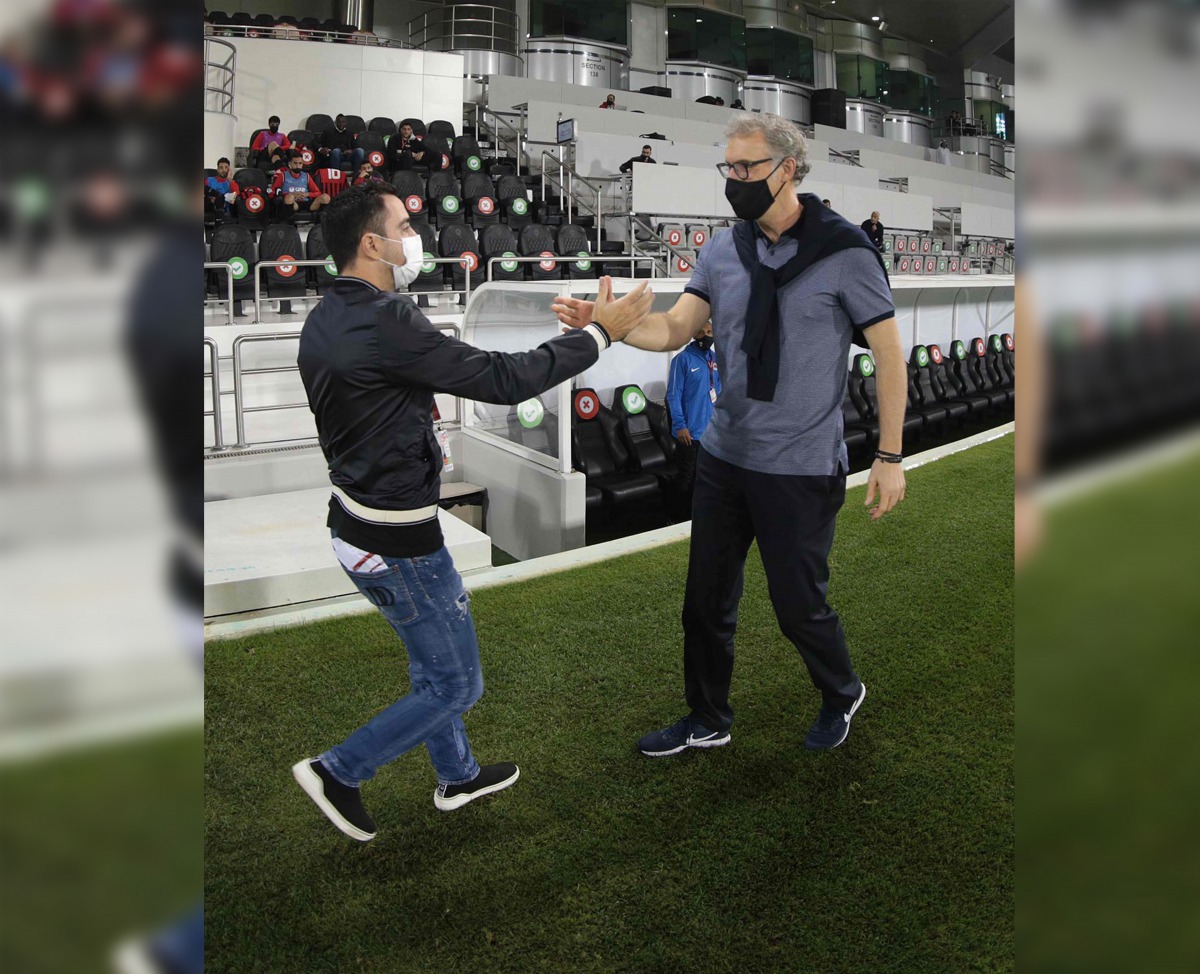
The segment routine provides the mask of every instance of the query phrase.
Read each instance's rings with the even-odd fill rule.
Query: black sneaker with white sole
[[[476,799],[505,789],[511,786],[519,778],[519,768],[515,763],[503,762],[491,765],[482,766],[476,778],[469,782],[452,785],[439,784],[434,796],[435,807],[444,812],[452,811]]]
[[[833,708],[823,705],[817,718],[805,738],[805,748],[812,750],[822,750],[831,749],[841,744],[848,736],[851,719],[864,700],[867,692],[865,685],[860,683],[861,688],[857,698],[849,709]]]
[[[638,743],[638,747],[642,754],[652,757],[670,756],[691,748],[710,748],[722,746],[729,743],[731,735],[728,730],[714,731],[692,720],[689,715],[669,727],[643,736]]]
[[[336,827],[346,835],[358,841],[369,841],[376,836],[376,827],[363,806],[359,788],[347,786],[336,780],[318,759],[304,759],[294,765],[292,769],[295,779],[317,806]]]

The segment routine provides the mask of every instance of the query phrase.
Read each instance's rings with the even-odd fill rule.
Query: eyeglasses
[[[723,178],[729,178],[731,174],[734,178],[745,180],[749,178],[750,170],[763,163],[775,161],[774,157],[769,157],[754,161],[728,163],[717,163],[716,167]],[[779,160],[780,165],[784,160]]]

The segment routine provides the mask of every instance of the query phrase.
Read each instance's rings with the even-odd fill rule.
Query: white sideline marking
[[[1154,444],[1106,460],[1102,460],[1076,471],[1051,478],[1037,488],[1036,496],[1046,508],[1051,508],[1124,481],[1190,457],[1200,451],[1200,430],[1181,434],[1162,443]]]
[[[504,566],[490,568],[463,575],[464,587],[472,591],[528,580],[689,539],[692,522],[687,521],[635,535]],[[328,619],[376,612],[375,607],[357,594],[305,607],[284,607],[239,619],[215,620],[205,624],[205,640],[226,639]],[[1011,434],[1015,425],[1010,423],[907,458],[903,467],[908,471]],[[847,490],[867,484],[869,469],[847,477]]]
[[[158,707],[143,707],[120,714],[75,719],[58,727],[26,730],[14,730],[0,737],[0,764],[25,761],[68,751],[104,745],[132,738],[141,739],[151,733],[191,726],[199,728],[203,725],[204,707],[197,693],[197,699],[171,703]]]

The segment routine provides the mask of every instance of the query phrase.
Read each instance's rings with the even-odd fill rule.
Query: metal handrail
[[[286,266],[306,267],[311,266],[328,266],[330,261],[326,259],[284,260],[280,261],[260,261],[254,267],[254,304],[255,316],[253,324],[261,324],[262,279],[259,275],[259,269]],[[470,270],[465,275],[465,286],[464,290],[453,289],[449,291],[433,292],[412,292],[421,293],[464,294],[463,305],[468,303],[471,291]],[[462,257],[447,257],[421,261],[423,263],[444,264],[463,263]],[[267,300],[301,300],[312,296],[306,293],[288,298],[267,298]]]
[[[515,148],[510,154],[516,159],[516,175],[521,176],[521,158],[524,151],[522,147],[522,135],[519,129],[502,116],[488,108],[475,103],[470,103],[474,106],[476,138],[480,138],[482,131],[481,121],[486,120],[488,116],[508,128],[513,133],[513,139],[507,139],[489,123],[490,133],[496,143],[497,147],[504,146]]]
[[[265,27],[254,25],[213,25],[213,33],[204,35],[206,40],[217,40],[221,37],[236,37],[248,39],[272,39],[276,40],[338,42],[372,46],[404,48],[410,46],[401,40],[363,32],[328,31],[320,28],[305,28],[290,24],[278,24],[272,27]]]
[[[515,12],[487,4],[456,4],[419,15],[407,23],[409,43],[417,49],[454,50],[457,46],[456,41],[460,38],[476,38],[488,41],[488,50],[511,56],[518,56],[520,33],[519,18]],[[460,29],[459,23],[484,29],[490,26],[486,33],[476,33]],[[484,11],[489,16],[471,14],[466,11]],[[431,37],[431,28],[439,32]],[[502,23],[504,32],[498,30]]]
[[[234,115],[234,85],[236,74],[236,47],[226,41],[213,37],[206,36],[204,58],[206,81],[209,69],[223,73],[226,81],[218,87],[206,84],[205,88],[207,109],[207,95],[211,93],[221,96],[220,107],[213,110],[225,114]],[[229,50],[229,55],[223,62],[217,62],[209,52],[212,45],[219,45]]]
[[[203,413],[204,417],[213,416],[214,436],[213,450],[219,450],[224,449],[221,409],[218,346],[216,341],[206,335],[203,339],[203,344],[209,352],[209,359],[210,371],[205,373],[205,377],[210,379],[210,392],[213,409]]]
[[[583,200],[575,197],[572,183],[577,179],[590,190],[594,191],[596,197],[594,215],[596,235],[596,247],[599,251],[601,244],[600,233],[602,226],[603,211],[602,202],[602,188],[591,183],[588,179],[577,172],[563,160],[544,150],[540,154],[539,161],[541,172],[541,198],[544,203],[546,198],[545,186],[547,174],[545,160],[548,158],[558,166],[559,198],[559,205],[562,210],[565,192],[566,209],[566,218],[568,223],[572,222],[573,203],[578,203],[582,208]],[[564,172],[568,174],[568,180],[563,179]]]
[[[551,259],[565,263],[573,263],[579,260],[578,255],[552,255],[547,256],[509,257],[502,256],[489,258],[487,262],[487,281],[492,283],[493,265],[499,262],[538,263],[547,259]],[[652,270],[652,277],[657,277],[657,259],[650,255],[604,255],[589,257],[590,260],[605,262],[630,262],[632,267],[633,263],[640,262],[650,262]]]
[[[644,218],[636,214],[630,213],[631,228],[630,239],[631,248],[637,249],[639,242],[632,230],[632,225],[636,223],[656,241],[669,253],[678,259],[692,262],[688,255],[677,249],[657,233],[647,222]],[[669,276],[669,269],[664,265],[664,274]]]
[[[244,334],[234,340],[232,356],[233,370],[233,396],[237,439],[233,449],[241,449],[251,445],[246,442],[245,429],[245,413],[279,411],[288,409],[309,408],[309,402],[275,404],[247,407],[244,402],[243,378],[250,375],[279,374],[299,371],[299,365],[245,369],[241,364],[241,347],[246,344],[300,339],[301,331],[252,335]],[[457,339],[461,335],[461,328],[450,322],[434,326],[440,331],[451,331]],[[457,425],[461,428],[463,414],[461,397],[454,397],[457,416]],[[286,438],[281,440],[264,441],[257,446],[290,441]],[[213,340],[205,337],[206,344]]]
[[[232,265],[226,262],[204,262],[204,269],[209,270],[224,271],[226,276],[227,296],[224,302],[219,299],[210,299],[219,303],[224,303],[227,311],[228,323],[231,327],[234,323],[234,293],[233,270]]]
[[[830,155],[836,158],[848,163],[854,167],[863,168],[859,156],[859,150],[838,150],[830,147],[828,151]]]

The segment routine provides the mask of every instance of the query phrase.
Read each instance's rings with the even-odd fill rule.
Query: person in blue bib
[[[779,628],[796,648],[822,702],[803,742],[806,748],[825,751],[846,741],[852,718],[866,697],[866,687],[853,667],[841,621],[827,601],[829,561],[838,512],[844,503],[848,468],[842,413],[851,344],[869,347],[874,357],[880,423],[878,448],[868,481],[866,505],[876,521],[903,500],[905,489],[901,450],[908,377],[890,286],[879,251],[862,230],[796,186],[810,170],[804,134],[789,120],[766,114],[738,114],[728,125],[725,161],[717,167],[726,180],[725,195],[740,223],[711,239],[697,254],[691,279],[670,311],[651,314],[625,338],[628,345],[653,351],[672,351],[686,345],[710,319],[723,386],[697,454],[688,572],[682,610],[684,690],[689,712],[670,726],[641,737],[640,753],[655,758],[728,744],[734,715],[729,699],[744,566],[752,542],[757,542]],[[551,306],[565,325],[585,328],[595,311],[592,302],[563,296]]]
[[[714,340],[711,322],[706,322],[695,338],[672,360],[666,399],[672,423],[671,434],[678,442],[677,456],[680,472],[676,484],[680,514],[685,518],[690,515],[692,487],[700,444],[721,390],[720,374],[713,345]]]

